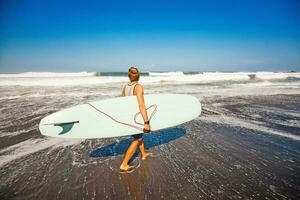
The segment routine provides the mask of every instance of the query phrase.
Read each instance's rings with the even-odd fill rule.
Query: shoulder
[[[136,84],[134,90],[135,94],[142,94],[143,92],[143,86],[140,84]]]
[[[135,88],[138,89],[143,89],[143,86],[142,85],[138,83],[138,84],[135,85]]]

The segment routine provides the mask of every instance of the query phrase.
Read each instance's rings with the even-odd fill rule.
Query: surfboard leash
[[[151,114],[149,118],[148,119],[150,122],[152,118],[153,117],[157,110],[157,105],[155,104],[153,104],[147,108],[146,107],[146,111],[152,107],[154,107],[154,109]],[[141,112],[139,112],[135,114],[134,117],[134,121],[135,123],[141,125],[145,125],[136,121],[138,120],[136,120],[136,119],[139,114],[141,114]]]
[[[123,122],[116,119],[111,116],[103,111],[99,109],[90,103],[85,103],[87,104],[94,108],[94,109],[108,117],[112,120],[116,122],[117,123],[131,127],[141,131],[143,131],[143,128],[140,127],[135,125]],[[150,121],[156,112],[157,108],[157,106],[158,105],[154,104],[152,105],[147,108],[146,107],[146,111],[150,108],[154,106],[155,107],[150,116],[149,121]],[[137,122],[136,119],[137,115],[141,113],[139,112],[135,114],[134,119],[135,123],[137,124],[144,125],[142,124]]]

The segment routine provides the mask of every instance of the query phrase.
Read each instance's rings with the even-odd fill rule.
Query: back
[[[134,95],[134,91],[135,87],[137,84],[138,83],[130,84],[129,83],[125,85],[124,88],[124,92],[125,96],[133,96]]]

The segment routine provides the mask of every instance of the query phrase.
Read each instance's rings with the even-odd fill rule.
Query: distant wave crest
[[[300,73],[285,73],[263,72],[257,72],[253,73],[245,72],[234,72],[230,73],[218,72],[189,73],[183,72],[142,72],[140,81],[144,84],[157,83],[190,83],[202,85],[213,84],[221,84],[222,81],[225,84],[248,84],[250,86],[254,84],[262,85],[271,84],[265,81],[272,81],[272,84],[295,83],[299,82],[300,78]],[[128,82],[127,72],[78,72],[68,73],[46,72],[26,72],[28,73],[10,74],[0,74],[0,86],[18,85],[29,86],[61,86],[84,85],[90,85],[107,84]],[[255,79],[248,76],[251,75],[255,75]]]
[[[179,71],[175,72],[149,72],[149,76],[183,76],[184,74],[183,72]]]

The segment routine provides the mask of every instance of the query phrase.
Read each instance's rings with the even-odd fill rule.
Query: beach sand
[[[143,162],[139,155],[135,155],[131,163],[140,165],[135,171],[129,174],[120,174],[118,169],[130,141],[129,137],[92,140],[63,140],[43,137],[38,131],[37,126],[41,118],[50,113],[70,105],[66,101],[56,102],[55,106],[50,108],[51,102],[27,99],[21,106],[16,99],[1,100],[1,113],[15,113],[14,117],[2,114],[1,122],[8,122],[1,127],[0,148],[0,199],[177,199],[300,199],[300,95],[251,95],[245,96],[220,97],[222,96],[206,97],[201,100],[203,107],[203,114],[196,119],[187,123],[149,135],[144,136],[146,148],[154,155]],[[81,100],[67,99],[77,105]],[[39,108],[35,113],[33,108]]]

